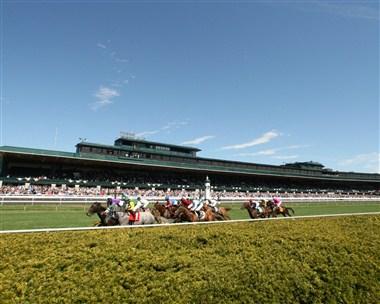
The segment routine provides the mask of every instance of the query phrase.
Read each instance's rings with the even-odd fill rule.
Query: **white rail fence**
[[[94,202],[103,202],[105,203],[108,196],[64,196],[24,195],[4,195],[0,197],[0,204],[1,206],[9,204],[31,204],[29,205],[40,204],[90,204]],[[380,203],[380,197],[287,197],[283,198],[283,202],[302,203],[341,202],[373,202]],[[251,198],[233,197],[221,197],[221,202],[241,203],[250,199]],[[147,197],[148,201],[154,202],[158,201],[163,203],[164,197]],[[271,199],[271,197],[258,197],[257,200],[262,199]]]

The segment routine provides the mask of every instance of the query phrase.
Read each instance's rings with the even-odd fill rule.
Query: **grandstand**
[[[81,141],[76,146],[76,151],[72,153],[59,151],[8,146],[0,146],[0,182],[2,186],[21,185],[80,187],[152,189],[163,190],[171,189],[176,190],[183,189],[191,191],[202,187],[206,176],[210,177],[213,187],[213,191],[252,192],[276,191],[280,193],[290,192],[295,193],[302,192],[309,192],[362,193],[379,195],[380,183],[380,174],[359,173],[335,171],[325,168],[322,164],[315,162],[299,162],[279,166],[206,158],[197,156],[200,149],[192,147],[154,142],[128,135],[116,139],[113,145],[106,145]]]

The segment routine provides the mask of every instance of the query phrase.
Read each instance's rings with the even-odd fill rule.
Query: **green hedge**
[[[380,298],[380,216],[356,216],[352,217],[264,222],[227,223],[209,225],[99,231],[46,233],[3,235],[0,241],[0,303],[305,303],[377,303]]]

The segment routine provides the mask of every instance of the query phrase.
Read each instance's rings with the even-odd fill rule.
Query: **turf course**
[[[22,204],[6,205],[0,206],[0,230],[34,229],[45,228],[82,227],[89,227],[94,225],[98,220],[96,216],[88,217],[85,214],[89,205],[81,204],[74,205],[72,204],[42,204],[38,205]],[[329,203],[300,203],[286,204],[286,206],[292,207],[295,211],[295,216],[310,215],[333,214],[349,213],[372,212],[380,212],[380,202],[331,202]],[[241,203],[223,203],[222,206],[231,208],[230,214],[232,219],[247,219],[249,218],[246,210],[240,210]]]

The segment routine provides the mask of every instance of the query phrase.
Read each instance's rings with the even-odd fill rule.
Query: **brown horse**
[[[204,213],[201,214],[203,215],[201,219],[193,212],[187,208],[183,206],[179,206],[175,213],[175,222],[187,222],[208,221],[215,221],[215,215],[211,209],[212,208],[205,207],[205,206],[200,210]]]
[[[258,218],[258,214],[257,209],[252,207],[250,202],[244,202],[242,207],[240,208],[242,209],[246,209],[248,212],[250,218],[252,219],[256,219]]]
[[[157,223],[162,224],[174,223],[174,219],[169,219],[163,216],[161,216],[160,212],[155,208],[153,208],[150,210],[152,214],[157,222]]]
[[[228,216],[228,211],[232,210],[231,209],[231,208],[220,207],[216,209],[214,207],[205,204],[204,207],[206,211],[206,208],[211,209],[211,210],[213,214],[215,219],[214,220],[220,221],[229,220],[231,219],[229,215]]]
[[[271,214],[272,217],[276,217],[281,214],[281,215],[285,216],[283,217],[289,216],[289,217],[295,214],[294,210],[292,208],[283,206],[277,207],[271,200],[268,204],[268,207],[271,208],[272,211]],[[291,210],[292,214],[290,212]]]
[[[105,213],[106,209],[105,207],[101,205],[102,204],[98,202],[94,202],[89,208],[86,214],[89,216],[94,215],[92,214],[97,214],[100,220],[100,223],[96,225],[99,226],[111,226],[120,225],[119,221],[117,217],[109,216]]]
[[[184,206],[180,206],[176,211],[174,217],[175,215],[175,222],[194,222],[199,221],[198,216],[185,207]]]
[[[231,220],[231,218],[228,213],[231,209],[232,208],[220,207],[219,206],[217,213],[218,215],[219,213],[222,217],[222,220]]]
[[[157,201],[154,205],[154,209],[156,209],[159,213],[161,217],[164,217],[168,219],[174,219],[174,215],[176,210],[178,207],[176,206],[172,206],[168,208],[167,208],[162,204],[161,204],[158,202]]]
[[[260,212],[254,207],[256,206],[252,206],[251,202],[244,202],[242,208],[240,209],[247,209],[249,215],[251,219],[264,218],[270,217],[272,213],[272,209],[270,207],[266,206],[265,201],[261,201],[260,204],[261,209],[264,211]]]

